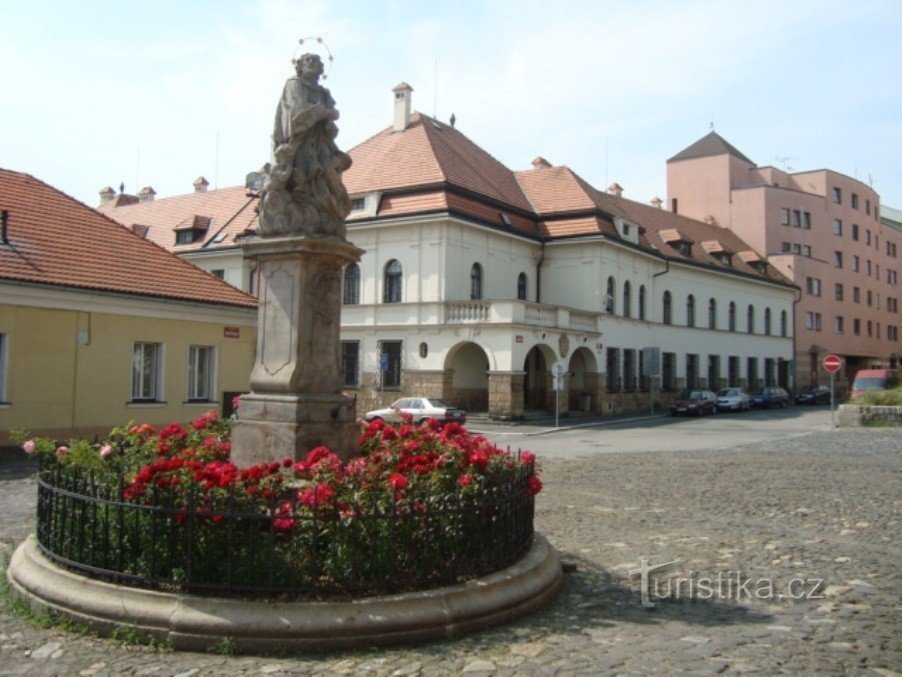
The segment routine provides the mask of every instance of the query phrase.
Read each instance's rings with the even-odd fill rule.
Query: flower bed
[[[415,427],[408,422],[396,427],[377,421],[361,428],[361,456],[345,463],[323,446],[312,450],[305,459],[240,468],[229,462],[231,422],[209,412],[186,427],[173,423],[158,430],[146,425],[115,429],[101,445],[76,440],[61,446],[46,440],[27,440],[22,447],[40,457],[37,540],[45,556],[85,575],[141,586],[192,591],[298,597],[364,595],[429,588],[477,577],[509,566],[527,551],[532,541],[534,496],[541,488],[532,453],[512,455],[456,424],[431,420]]]

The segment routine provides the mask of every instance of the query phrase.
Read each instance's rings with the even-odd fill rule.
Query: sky
[[[616,180],[630,199],[666,198],[665,160],[714,129],[756,163],[803,170],[829,168],[871,183],[886,205],[902,207],[902,0],[661,1],[452,1],[195,0],[140,2],[0,0],[0,167],[28,172],[93,206],[102,187],[124,183],[128,193],[150,184],[161,197],[192,192],[192,181],[202,174],[216,187],[236,186],[268,160],[273,116],[285,79],[293,74],[291,58],[308,50],[297,39],[321,37],[335,59],[326,81],[341,113],[338,144],[347,150],[392,124],[393,86],[404,80],[413,87],[413,108],[446,121],[454,112],[458,129],[512,169],[526,169],[537,155],[571,168],[599,189]]]

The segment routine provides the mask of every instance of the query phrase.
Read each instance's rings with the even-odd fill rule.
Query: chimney
[[[538,169],[551,168],[552,166],[546,159],[540,156],[535,157],[531,163],[534,169]]]
[[[100,199],[100,205],[105,204],[114,198],[116,194],[113,188],[108,185],[99,191]]]
[[[662,208],[663,201],[660,197],[656,196],[655,195],[650,202],[650,204],[654,207],[658,209]]]
[[[405,82],[403,82],[393,88],[394,96],[394,115],[393,130],[397,132],[405,130],[409,126],[411,111],[411,94],[413,90],[411,86]]]
[[[208,187],[209,183],[203,176],[199,176],[193,183],[195,193],[202,193],[207,192]]]
[[[151,186],[146,186],[138,192],[138,198],[140,202],[146,202],[153,201],[155,196],[156,192]]]
[[[9,244],[8,231],[8,224],[9,212],[6,208],[0,211],[0,244],[7,245]]]
[[[616,197],[622,197],[623,188],[618,183],[614,182],[608,188],[607,192],[612,195]]]

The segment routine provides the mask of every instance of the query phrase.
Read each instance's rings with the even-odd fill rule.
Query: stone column
[[[513,420],[522,418],[524,414],[524,387],[526,372],[488,372],[488,409],[490,418],[502,420]]]
[[[233,432],[233,461],[240,467],[287,457],[299,458],[316,446],[325,446],[346,460],[356,455],[358,434],[354,401],[341,393],[340,314],[341,274],[343,266],[359,260],[364,251],[338,237],[271,236],[251,239],[242,244],[246,258],[258,262],[260,273],[257,354],[250,381],[251,393],[243,397]]]

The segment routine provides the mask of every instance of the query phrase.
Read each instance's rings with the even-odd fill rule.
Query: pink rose
[[[56,451],[56,457],[61,459],[69,453],[69,449],[68,446],[63,445],[58,447]]]
[[[521,455],[521,459],[523,463],[530,464],[534,463],[536,458],[534,453],[529,451],[524,451]]]
[[[113,454],[113,449],[110,444],[106,444],[101,447],[99,454],[102,458],[106,458]]]
[[[23,443],[22,447],[25,453],[30,454],[34,453],[36,449],[36,445],[34,440],[28,440]]]

